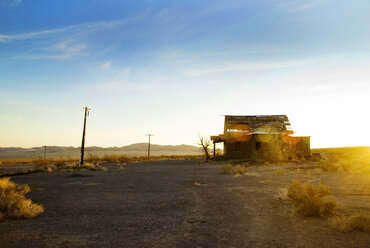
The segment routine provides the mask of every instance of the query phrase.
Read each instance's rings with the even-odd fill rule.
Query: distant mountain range
[[[147,155],[148,143],[137,143],[126,146],[118,147],[112,147],[106,148],[94,146],[88,147],[85,148],[85,154],[93,154],[101,156],[101,155],[108,154],[125,155],[134,156]],[[200,155],[201,153],[199,147],[188,145],[165,145],[151,144],[151,155]],[[35,158],[44,156],[44,147],[23,148],[17,147],[0,147],[0,159],[21,158]],[[46,158],[67,157],[78,157],[80,154],[80,147],[48,146],[47,145],[46,152]]]

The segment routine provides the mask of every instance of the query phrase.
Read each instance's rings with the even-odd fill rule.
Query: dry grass
[[[243,175],[247,172],[246,171],[245,167],[239,164],[240,165],[233,166],[230,164],[225,164],[221,166],[221,173],[224,174],[232,174]]]
[[[147,156],[138,156],[112,155],[106,154],[103,156],[99,156],[92,154],[88,154],[86,157],[84,166],[80,166],[78,162],[80,160],[77,158],[73,158],[69,157],[65,158],[61,157],[60,158],[46,159],[39,157],[36,159],[12,159],[2,160],[1,162],[6,161],[3,163],[10,164],[20,164],[27,163],[31,165],[34,164],[35,168],[25,170],[22,172],[14,172],[0,173],[1,176],[12,176],[14,175],[41,172],[76,171],[81,170],[101,170],[105,171],[108,169],[100,164],[104,162],[115,163],[122,169],[122,166],[130,162],[135,162],[148,161]],[[152,161],[163,160],[199,160],[201,156],[197,155],[161,155],[157,156],[152,156],[150,160]]]
[[[80,166],[77,166],[78,169],[86,169],[92,171],[96,171],[100,170],[107,171],[107,168],[103,166],[94,164],[92,163],[85,162],[84,165]]]
[[[85,158],[85,162],[86,161],[90,163],[97,164],[104,162],[120,162],[120,163],[148,161],[147,155],[139,156],[132,156],[111,154],[107,154],[100,156],[92,154],[88,154]],[[0,163],[7,164],[26,164],[30,163],[36,165],[42,169],[45,169],[49,163],[50,164],[63,163],[63,161],[67,163],[75,163],[79,161],[79,158],[73,158],[69,157],[65,158],[62,157],[58,158],[54,158],[44,159],[41,157],[34,159],[4,159],[0,160]],[[171,160],[201,160],[203,156],[199,155],[154,155],[150,157],[150,161]]]
[[[224,174],[232,174],[233,172],[233,166],[230,164],[223,164],[221,167],[221,173]]]
[[[30,187],[22,185],[18,185],[11,181],[10,178],[4,178],[0,180],[0,217],[19,218],[23,217],[26,218],[32,218],[44,212],[44,209],[42,205],[33,203],[30,199],[26,199],[25,196],[30,190]]]
[[[66,161],[61,158],[60,160],[54,162],[54,165],[58,168],[62,168],[66,166],[67,161]]]
[[[286,171],[279,169],[278,169],[274,171],[275,175],[280,176],[282,176],[286,174]]]
[[[320,149],[316,150],[324,154],[325,154],[326,159],[319,163],[318,167],[321,171],[328,172],[344,172],[358,174],[370,174],[370,147],[352,147],[350,148],[342,148]]]
[[[53,160],[49,160],[49,162],[43,163],[45,162],[37,161],[36,168],[37,171],[55,172],[62,171],[68,171],[89,170],[94,171],[101,170],[106,171],[107,169],[106,167],[98,165],[100,164],[100,160],[95,160],[95,159],[88,156],[88,160],[87,158],[86,161],[94,161],[92,162],[85,162],[84,165],[80,166],[78,162],[74,159],[66,158],[61,157],[61,158]],[[29,171],[32,172],[34,171]]]
[[[86,162],[96,164],[94,165],[98,165],[101,162],[101,158],[99,156],[92,154],[88,154],[85,159]]]
[[[32,162],[33,163],[37,166],[35,167],[39,169],[44,169],[46,168],[48,164],[48,160],[44,159],[40,157],[36,159],[33,159]]]
[[[12,158],[8,159],[1,159],[0,163],[3,164],[23,164],[32,163],[33,159],[29,158]]]
[[[359,231],[363,231],[370,232],[370,215],[368,214],[354,214],[356,215],[348,216],[343,216],[345,215],[339,216],[335,216],[329,219],[329,222],[332,227],[342,232]]]
[[[330,188],[326,186],[321,183],[316,186],[308,182],[304,184],[297,180],[293,180],[288,186],[287,198],[295,206],[297,213],[298,213],[304,216],[319,217],[326,216],[330,216],[334,215],[335,211],[338,206],[338,204],[335,198],[331,196]]]

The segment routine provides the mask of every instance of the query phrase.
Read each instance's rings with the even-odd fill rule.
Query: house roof
[[[288,117],[285,115],[258,115],[242,116],[226,115],[225,120],[224,133],[235,131],[248,131],[251,133],[280,133],[286,130],[292,131]]]
[[[291,127],[288,117],[285,115],[255,115],[245,116],[225,115],[224,133],[216,136],[211,136],[211,140],[214,142],[231,141],[240,141],[249,140],[254,134],[261,135],[279,135],[283,134],[293,138],[299,138],[295,136],[290,136],[294,133]],[[308,136],[301,136],[304,137],[310,137]]]

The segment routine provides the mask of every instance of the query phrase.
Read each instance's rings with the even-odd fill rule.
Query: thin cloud
[[[10,42],[14,40],[21,40],[30,39],[42,36],[49,34],[60,32],[66,29],[64,28],[60,28],[58,29],[53,29],[40,31],[34,32],[23,33],[19,34],[9,35],[0,34],[0,42]]]
[[[10,42],[16,40],[24,40],[38,38],[52,34],[61,33],[71,33],[86,34],[92,32],[96,32],[100,30],[110,29],[119,27],[133,21],[137,21],[147,16],[149,12],[144,12],[141,14],[139,14],[134,17],[123,19],[107,21],[93,22],[71,25],[59,28],[53,29],[44,30],[32,32],[28,32],[16,34],[0,34],[0,42]]]
[[[323,2],[320,0],[319,1],[315,1],[310,3],[301,5],[296,7],[289,10],[291,12],[297,12],[306,10],[311,8]]]
[[[89,53],[85,51],[87,47],[87,45],[83,43],[79,43],[69,39],[70,40],[65,40],[58,43],[48,48],[39,50],[40,51],[36,53],[22,54],[14,57],[11,59],[56,59],[60,60],[69,59],[75,57],[89,56]]]
[[[111,68],[112,64],[112,62],[110,61],[106,61],[108,62],[103,63],[100,67],[105,70],[109,70]]]
[[[21,5],[22,4],[22,0],[12,0],[11,3],[11,5],[16,6]]]
[[[156,80],[138,79],[132,80],[132,68],[129,66],[122,69],[119,69],[111,64],[111,62],[106,62],[100,67],[104,66],[109,65],[109,70],[104,70],[109,73],[104,77],[106,78],[103,82],[99,82],[94,85],[94,87],[87,87],[89,91],[100,92],[115,92],[132,91],[130,90],[139,91],[146,91],[151,90],[159,86],[159,82]]]
[[[77,53],[85,49],[86,48],[86,44],[81,44],[75,43],[71,40],[66,40],[56,44],[53,48],[54,50],[59,51],[64,53],[73,54]]]
[[[17,7],[22,5],[22,0],[0,0],[0,4],[5,5],[3,6],[13,7]]]
[[[29,55],[25,54],[27,55],[20,55],[13,58],[16,59],[20,59],[18,58],[27,59],[41,59],[39,60],[46,59],[54,59],[61,60],[70,59],[74,57],[76,57],[72,54],[66,54],[48,55]],[[79,54],[79,57],[87,56],[90,54],[88,53],[83,53]]]
[[[247,71],[266,70],[286,68],[295,67],[301,66],[313,63],[316,60],[310,59],[305,60],[288,61],[280,62],[249,62],[239,63],[227,64],[222,66],[206,68],[202,69],[195,69],[189,70],[184,72],[185,75],[190,76],[199,76],[207,74],[217,73],[221,72],[240,71]]]

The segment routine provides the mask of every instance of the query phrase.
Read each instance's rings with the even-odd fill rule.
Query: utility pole
[[[85,142],[86,126],[86,119],[89,114],[90,109],[88,107],[84,107],[85,110],[84,117],[83,133],[82,137],[81,154],[80,165],[83,165],[84,163],[84,154]]]
[[[44,146],[44,161],[46,158],[46,150],[47,146]]]
[[[148,160],[150,160],[150,137],[155,135],[151,134],[147,134],[145,135],[149,136],[148,149]]]

